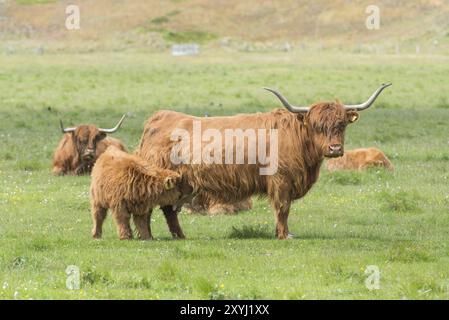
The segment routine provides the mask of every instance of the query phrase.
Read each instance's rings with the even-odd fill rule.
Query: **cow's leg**
[[[276,235],[278,239],[287,239],[292,237],[289,235],[288,224],[288,218],[291,202],[289,188],[288,184],[283,184],[279,185],[273,185],[269,193],[272,206],[274,210],[276,219]]]
[[[153,209],[151,208],[147,214],[147,226],[149,235],[152,240],[153,238],[151,228],[151,218]]]
[[[132,231],[130,225],[130,220],[131,216],[127,210],[123,208],[119,208],[114,210],[113,213],[114,218],[116,222],[118,235],[119,235],[120,240],[132,239]]]
[[[107,214],[107,209],[97,205],[92,205],[91,211],[93,223],[92,236],[97,239],[101,238],[102,234],[102,226]]]
[[[152,238],[151,235],[150,228],[149,230],[148,215],[146,214],[140,215],[134,214],[133,216],[133,220],[137,230],[138,231],[139,239],[143,240],[147,240]]]
[[[174,210],[172,205],[167,206],[161,207],[162,210],[166,219],[169,229],[173,237],[176,238],[184,239],[185,237],[179,223],[178,218],[178,210]]]
[[[275,205],[276,223],[276,235],[278,239],[287,239],[291,237],[289,233],[288,226],[288,218],[290,207],[290,201],[286,201]]]

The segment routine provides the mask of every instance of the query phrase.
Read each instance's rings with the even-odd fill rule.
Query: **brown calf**
[[[384,167],[392,172],[395,169],[390,161],[382,151],[376,148],[362,148],[346,151],[342,157],[330,159],[326,161],[326,167],[329,171],[348,170],[358,170],[360,171],[370,167]]]
[[[92,171],[92,179],[90,191],[91,197],[91,210],[93,222],[92,234],[94,238],[100,238],[102,234],[102,226],[107,213],[107,209],[110,209],[117,225],[118,234],[120,239],[132,239],[132,234],[130,223],[131,214],[140,239],[152,239],[150,224],[150,219],[153,208],[158,205],[165,206],[173,206],[181,199],[184,191],[180,175],[173,171],[152,166],[146,161],[137,156],[126,153],[113,146],[107,149],[97,160]],[[174,234],[180,230],[169,230]],[[191,188],[185,192],[191,193]]]

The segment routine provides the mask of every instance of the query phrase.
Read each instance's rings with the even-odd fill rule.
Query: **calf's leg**
[[[123,208],[113,209],[113,215],[116,222],[118,235],[119,235],[120,240],[125,240],[132,239],[132,231],[130,225],[130,218],[131,216],[127,210]]]
[[[185,237],[179,223],[178,218],[178,211],[173,209],[173,206],[170,205],[168,206],[161,207],[162,210],[166,219],[169,229],[174,239],[175,238],[184,239]]]
[[[139,239],[143,240],[147,240],[152,238],[150,228],[149,229],[148,215],[146,214],[141,215],[135,214],[133,214],[133,220],[137,230],[138,231]]]
[[[54,166],[52,170],[53,175],[58,176],[64,175],[65,171],[64,173],[64,168],[61,166]]]
[[[93,222],[93,226],[92,233],[93,238],[97,238],[97,239],[101,238],[102,234],[102,226],[107,214],[107,209],[97,205],[93,204],[91,209],[91,213]]]

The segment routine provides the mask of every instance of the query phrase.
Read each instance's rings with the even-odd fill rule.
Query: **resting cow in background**
[[[235,214],[244,211],[248,211],[252,209],[252,202],[251,197],[235,203],[225,203],[218,200],[205,193],[200,193],[194,197],[190,203],[186,203],[185,207],[193,213],[207,214],[211,215],[222,214]]]
[[[376,148],[361,148],[359,149],[349,150],[345,152],[343,156],[339,158],[332,159],[326,160],[326,167],[329,171],[348,170],[358,170],[360,171],[370,167],[384,167],[392,172],[395,169],[390,161],[382,151]]]
[[[75,127],[64,128],[62,120],[60,122],[60,126],[63,134],[64,134],[54,153],[53,160],[53,167],[52,171],[54,175],[75,175],[90,174],[93,166],[98,157],[106,150],[108,146],[113,145],[124,151],[126,150],[125,146],[118,140],[107,136],[107,134],[116,132],[121,126],[126,115],[124,115],[113,129],[106,129],[98,128],[93,125],[82,125]]]
[[[378,88],[367,101],[359,105],[345,105],[339,102],[328,102],[316,103],[309,107],[292,106],[281,94],[274,90],[268,89],[278,97],[287,110],[276,109],[271,112],[220,117],[196,117],[173,111],[159,111],[147,120],[137,153],[152,164],[179,172],[193,188],[195,192],[205,192],[225,203],[235,203],[256,194],[267,195],[274,209],[276,218],[276,234],[279,239],[286,239],[290,237],[287,223],[291,202],[304,196],[318,179],[320,167],[325,157],[338,157],[344,154],[344,135],[346,126],[359,118],[357,111],[365,110],[372,105],[378,96],[390,84],[385,84]],[[223,150],[219,150],[223,161],[216,163],[197,162],[195,148],[191,154],[195,160],[173,163],[172,151],[179,147],[180,141],[173,139],[173,132],[187,132],[191,137],[190,141],[196,142],[195,126],[200,127],[203,134],[218,131],[225,137],[227,130],[243,132],[254,130],[269,132],[276,131],[279,138],[277,145],[273,145],[270,140],[265,139],[265,147],[278,155],[269,162],[277,161],[275,172],[261,174],[261,170],[267,168],[267,164],[259,162],[254,164],[249,162],[228,164],[225,158],[227,145],[223,145]],[[178,221],[177,212],[170,206],[161,207],[168,222],[176,231],[174,236],[184,237]],[[208,142],[200,139],[201,148],[208,146]],[[249,148],[245,144],[244,153],[247,158]]]

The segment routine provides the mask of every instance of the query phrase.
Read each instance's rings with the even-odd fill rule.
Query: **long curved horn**
[[[386,88],[392,85],[392,83],[388,83],[386,84],[382,84],[371,96],[367,101],[361,104],[355,105],[345,105],[345,109],[350,110],[355,110],[360,111],[369,108],[374,102],[382,91]]]
[[[290,112],[297,113],[306,113],[309,111],[310,107],[298,106],[294,106],[289,103],[286,98],[282,96],[282,94],[277,91],[273,89],[267,88],[265,87],[264,89],[269,91],[276,95],[281,102]]]
[[[99,131],[105,133],[113,133],[117,131],[121,126],[126,116],[126,114],[124,114],[115,127],[110,129],[105,129],[99,128]]]
[[[62,121],[60,118],[60,126],[62,133],[66,133],[73,132],[76,130],[76,127],[72,127],[64,128],[64,126]]]

